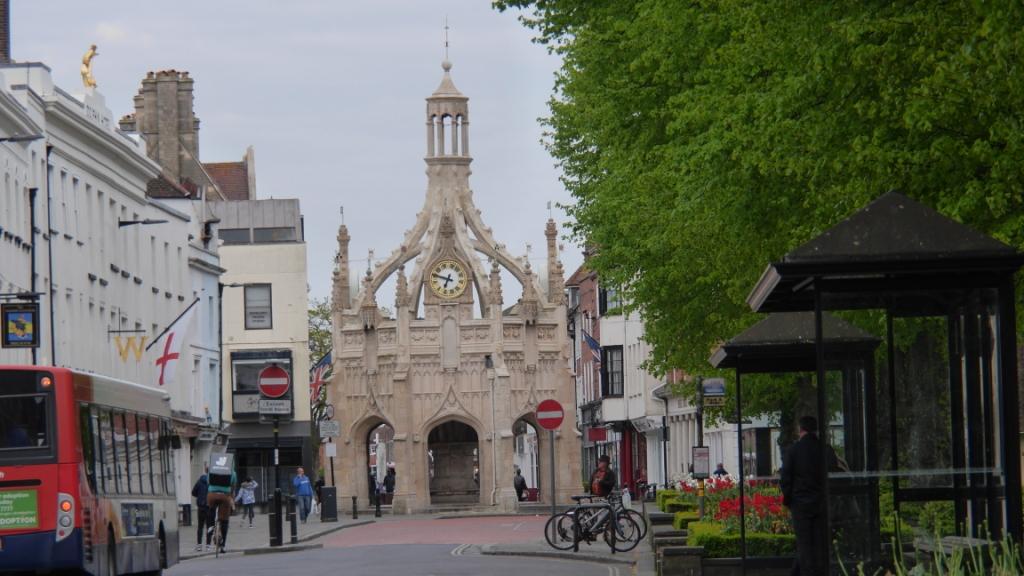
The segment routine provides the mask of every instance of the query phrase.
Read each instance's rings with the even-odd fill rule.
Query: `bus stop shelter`
[[[827,373],[832,374],[831,383],[843,400],[844,412],[831,420],[839,427],[838,441],[832,446],[848,465],[873,471],[878,469],[875,410],[874,353],[882,340],[833,315],[826,313],[821,318],[829,337],[825,341],[828,356]],[[743,395],[744,376],[759,374],[787,375],[812,377],[816,372],[816,339],[814,312],[784,312],[771,314],[717,348],[709,361],[716,368],[736,369],[736,411],[738,453],[745,454],[743,427],[744,420]],[[837,519],[846,538],[840,543],[845,555],[863,558],[867,566],[877,565],[879,550],[878,482],[876,477],[845,480],[842,485],[834,485],[832,500],[834,510],[857,510],[856,514]],[[748,477],[745,464],[739,470],[740,535],[743,568],[766,568],[792,564],[792,558],[750,557],[746,546],[748,516],[745,494]],[[777,476],[768,480],[778,482]]]
[[[837,440],[829,425],[839,419],[856,418],[867,423],[878,421],[879,470],[872,469],[869,460],[849,462],[849,471],[821,471],[826,499],[851,481],[875,479],[880,483],[879,505],[889,506],[909,523],[916,538],[933,531],[939,536],[1021,539],[1021,487],[1016,324],[1014,275],[1024,262],[1024,253],[959,223],[904,195],[890,191],[838,224],[768,266],[747,300],[756,312],[814,312],[816,395],[818,419],[824,463]],[[828,384],[829,365],[846,353],[827,344],[835,328],[824,321],[826,311],[838,311],[884,342],[876,354],[876,397],[859,405]],[[824,510],[833,536],[841,541],[844,518],[837,517],[829,506]],[[847,510],[844,515],[866,513]]]

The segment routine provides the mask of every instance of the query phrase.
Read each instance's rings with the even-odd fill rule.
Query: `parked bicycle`
[[[642,529],[630,513],[622,508],[621,500],[614,496],[607,499],[602,499],[592,495],[580,495],[571,497],[577,504],[568,511],[553,515],[545,524],[545,538],[549,545],[558,550],[577,550],[580,542],[590,544],[602,537],[614,552],[626,552],[635,548],[642,538]]]

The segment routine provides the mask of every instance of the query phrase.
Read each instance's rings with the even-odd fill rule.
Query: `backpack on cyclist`
[[[227,453],[211,454],[210,459],[208,475],[209,486],[227,487],[231,486],[232,473],[234,468],[233,463],[233,454]]]

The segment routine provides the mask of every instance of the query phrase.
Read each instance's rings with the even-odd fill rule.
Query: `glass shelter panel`
[[[835,455],[828,465],[828,510],[832,568],[879,567],[892,562],[894,543],[923,552],[935,546],[928,541],[952,537],[981,538],[1000,536],[1007,522],[1006,477],[1003,430],[1004,417],[1016,418],[1018,411],[1005,408],[1000,380],[998,293],[995,289],[902,292],[892,295],[886,308],[835,313],[877,338],[880,344],[869,353],[844,344],[822,346],[821,350],[827,369],[824,404],[829,414],[829,444]],[[823,326],[822,341],[843,339]],[[843,375],[839,383],[834,377],[836,371]]]
[[[843,323],[823,323],[821,337],[826,344],[816,350],[825,368],[824,396],[819,398],[827,418],[825,450],[822,455],[827,475],[827,533],[833,574],[841,565],[850,573],[855,573],[859,565],[865,566],[867,573],[873,573],[879,564],[881,552],[881,534],[879,500],[878,440],[876,412],[877,390],[874,367],[877,363],[874,356],[882,338],[870,332],[858,329],[858,324],[871,325],[869,316],[848,315]]]

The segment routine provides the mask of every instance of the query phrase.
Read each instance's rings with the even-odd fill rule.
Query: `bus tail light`
[[[61,541],[71,535],[74,529],[74,499],[70,494],[64,493],[58,493],[58,504],[56,533],[55,537],[57,542]]]

